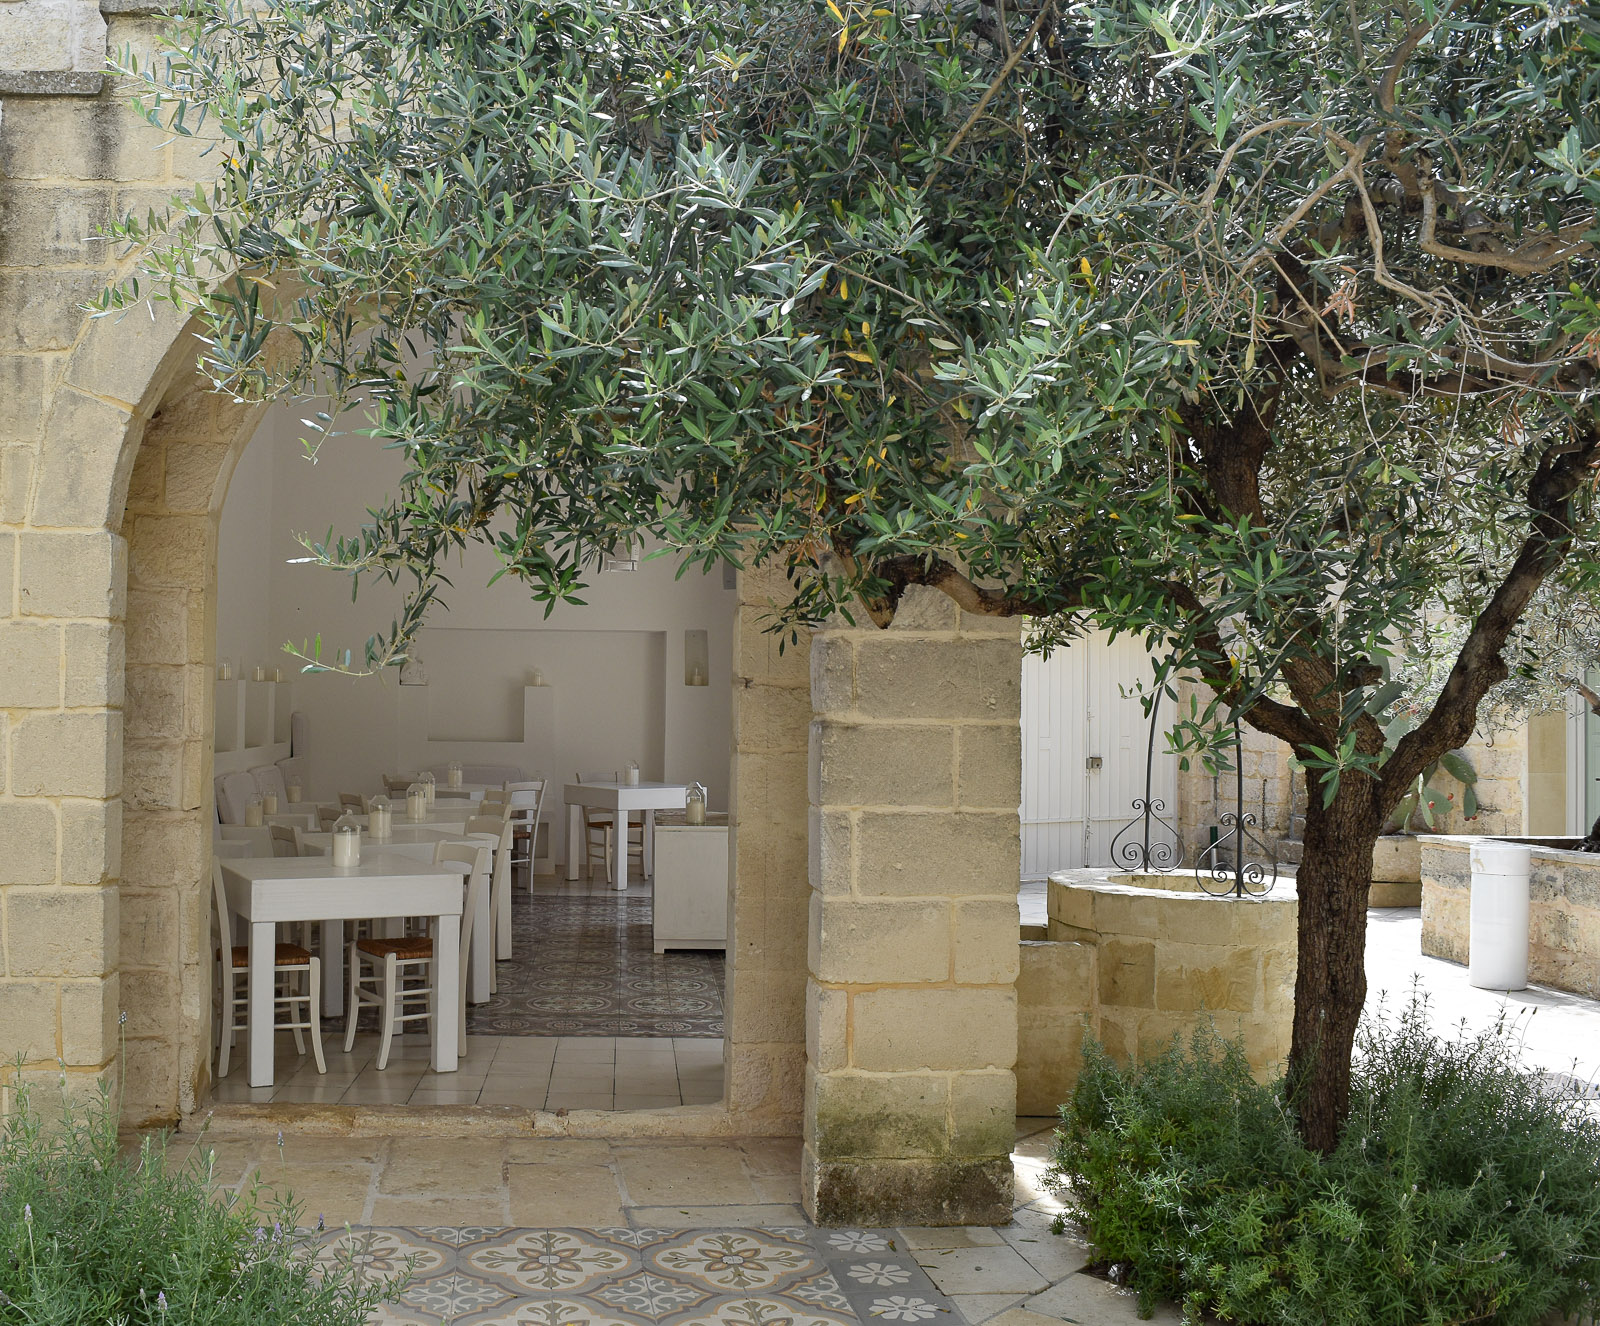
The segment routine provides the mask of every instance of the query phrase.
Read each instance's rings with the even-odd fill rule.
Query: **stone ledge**
[[[860,1159],[816,1162],[808,1146],[804,1156],[803,1193],[808,1213],[818,1225],[868,1227],[911,1225],[936,1226],[1005,1224],[1010,1218],[1014,1179],[1010,1155],[970,1160],[892,1160]]]
[[[99,96],[103,90],[107,76],[103,73],[68,71],[26,71],[0,70],[0,95],[31,96]]]
[[[173,14],[177,12],[178,7],[167,0],[100,0],[99,9],[103,16],[138,17]]]

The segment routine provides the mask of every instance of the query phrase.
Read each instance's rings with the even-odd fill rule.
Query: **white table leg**
[[[570,882],[579,879],[584,837],[581,822],[581,807],[575,804],[568,805],[568,817],[566,851],[566,877]]]
[[[614,812],[613,831],[615,864],[614,877],[616,891],[625,891],[627,887],[628,847],[628,813],[620,808]]]
[[[655,810],[646,810],[644,817],[642,867],[645,876],[653,879],[654,869],[653,847],[655,822]]]
[[[275,924],[269,921],[251,923],[249,935],[248,1011],[249,1052],[248,1079],[251,1087],[272,1087],[274,1078],[274,1009],[273,1000],[275,977]]]
[[[324,1016],[335,1017],[342,1015],[344,1007],[344,920],[324,920],[321,924],[322,1009]]]
[[[485,888],[480,890],[473,920],[473,929],[469,955],[469,1003],[484,1003],[489,999],[490,993],[494,919],[490,910],[492,888]],[[491,869],[490,881],[492,885],[493,873]]]
[[[434,937],[435,969],[434,978],[434,1015],[430,1022],[433,1035],[433,1070],[440,1073],[458,1071],[458,1031],[462,990],[459,960],[460,932],[460,916],[453,913],[437,916]]]

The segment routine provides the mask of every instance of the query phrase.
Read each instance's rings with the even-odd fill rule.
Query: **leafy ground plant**
[[[313,1241],[296,1229],[295,1208],[282,1204],[263,1213],[253,1194],[234,1196],[209,1189],[211,1153],[198,1149],[182,1160],[169,1156],[165,1139],[146,1139],[135,1154],[120,1150],[114,1102],[104,1094],[86,1107],[64,1107],[59,1119],[44,1119],[21,1087],[13,1112],[0,1125],[0,1324],[8,1326],[132,1326],[362,1326],[397,1286],[359,1277],[351,1263],[316,1263]]]
[[[1479,1035],[1440,1036],[1430,1028],[1425,1001],[1415,997],[1396,1015],[1363,1023],[1354,1072],[1352,1114],[1337,1147],[1326,1155],[1306,1148],[1295,1130],[1282,1083],[1254,1082],[1241,1047],[1206,1029],[1135,1069],[1121,1069],[1093,1045],[1057,1136],[1050,1177],[1104,1261],[1126,1270],[1145,1314],[1160,1299],[1179,1299],[1190,1322],[1207,1311],[1229,1321],[1287,1326],[1483,1322],[1514,1326],[1600,1309],[1600,1120],[1581,1099],[1523,1071],[1515,1029],[1504,1024]]]

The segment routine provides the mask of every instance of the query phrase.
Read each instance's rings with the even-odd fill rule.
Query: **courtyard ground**
[[[799,1143],[785,1138],[729,1141],[356,1138],[213,1136],[218,1185],[294,1191],[307,1224],[323,1221],[326,1256],[352,1251],[377,1275],[412,1266],[412,1284],[381,1320],[426,1326],[845,1326],[873,1321],[1004,1326],[1129,1326],[1137,1320],[1131,1295],[1086,1270],[1088,1249],[1049,1230],[1060,1204],[1042,1187],[1052,1120],[1017,1119],[1013,1218],[1005,1227],[822,1230],[807,1222],[799,1205]],[[1600,1067],[1600,1003],[1537,988],[1505,996],[1470,988],[1464,967],[1421,956],[1418,909],[1386,909],[1371,913],[1367,963],[1373,1010],[1423,991],[1440,1022],[1481,1029],[1503,1016],[1515,1018],[1532,1068],[1592,1084]],[[1154,1320],[1176,1323],[1178,1313],[1166,1308]]]

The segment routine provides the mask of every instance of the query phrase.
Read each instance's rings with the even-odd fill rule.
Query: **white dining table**
[[[435,804],[439,799],[482,801],[491,791],[499,795],[503,790],[502,786],[498,784],[471,783],[465,782],[453,788],[444,782],[438,782],[435,786]]]
[[[437,844],[444,842],[466,842],[491,848],[491,881],[493,855],[498,845],[486,839],[469,839],[458,833],[412,825],[392,825],[389,840],[376,840],[363,833],[361,837],[361,858],[363,862],[388,856],[427,863],[434,862]],[[490,998],[492,978],[491,888],[480,889],[469,948],[468,1001],[480,1005]],[[332,854],[332,833],[301,834],[302,851],[326,857]]]
[[[276,812],[264,813],[264,821],[267,825],[278,824],[310,830],[316,830],[320,824],[316,804],[301,803],[288,809],[281,809]]]
[[[461,862],[423,863],[406,858],[374,855],[355,867],[339,868],[322,856],[258,857],[220,861],[229,910],[247,923],[249,955],[248,1000],[249,1045],[248,1080],[252,1087],[272,1086],[274,1081],[275,926],[284,922],[320,922],[322,929],[323,1012],[336,1016],[343,1009],[344,921],[425,915],[434,918],[432,1064],[435,1072],[455,1072],[459,1053],[457,1020],[451,995],[448,1015],[438,1005],[444,992],[460,991],[459,934],[466,868]]]
[[[214,830],[214,842],[235,843],[247,844],[251,855],[271,856],[273,851],[270,827],[264,825],[258,826],[236,825],[217,825]]]
[[[563,798],[568,807],[567,878],[572,881],[579,878],[584,842],[581,809],[585,808],[614,810],[616,823],[613,839],[615,889],[626,890],[628,854],[627,815],[642,812],[645,818],[643,841],[643,871],[648,878],[653,869],[654,811],[684,809],[687,798],[687,785],[649,782],[633,784],[604,782],[565,784]]]
[[[458,835],[465,830],[466,821],[478,813],[474,803],[459,801],[451,803],[435,803],[427,812],[423,820],[415,822],[406,816],[404,798],[393,801],[391,808],[391,823],[397,829],[403,826],[428,828],[448,831]],[[365,832],[370,826],[368,815],[358,815],[357,820]]]
[[[284,921],[320,921],[322,925],[322,1009],[331,1017],[344,1010],[344,922],[393,917],[434,917],[434,1016],[428,1020],[434,1034],[434,1073],[454,1073],[459,1052],[453,1002],[448,1016],[438,1016],[441,993],[461,990],[461,927],[462,881],[468,867],[450,860],[431,864],[395,856],[378,857],[344,868],[318,856],[255,856],[221,863],[228,910],[250,926],[250,1086],[272,1086],[274,957],[278,925]]]

